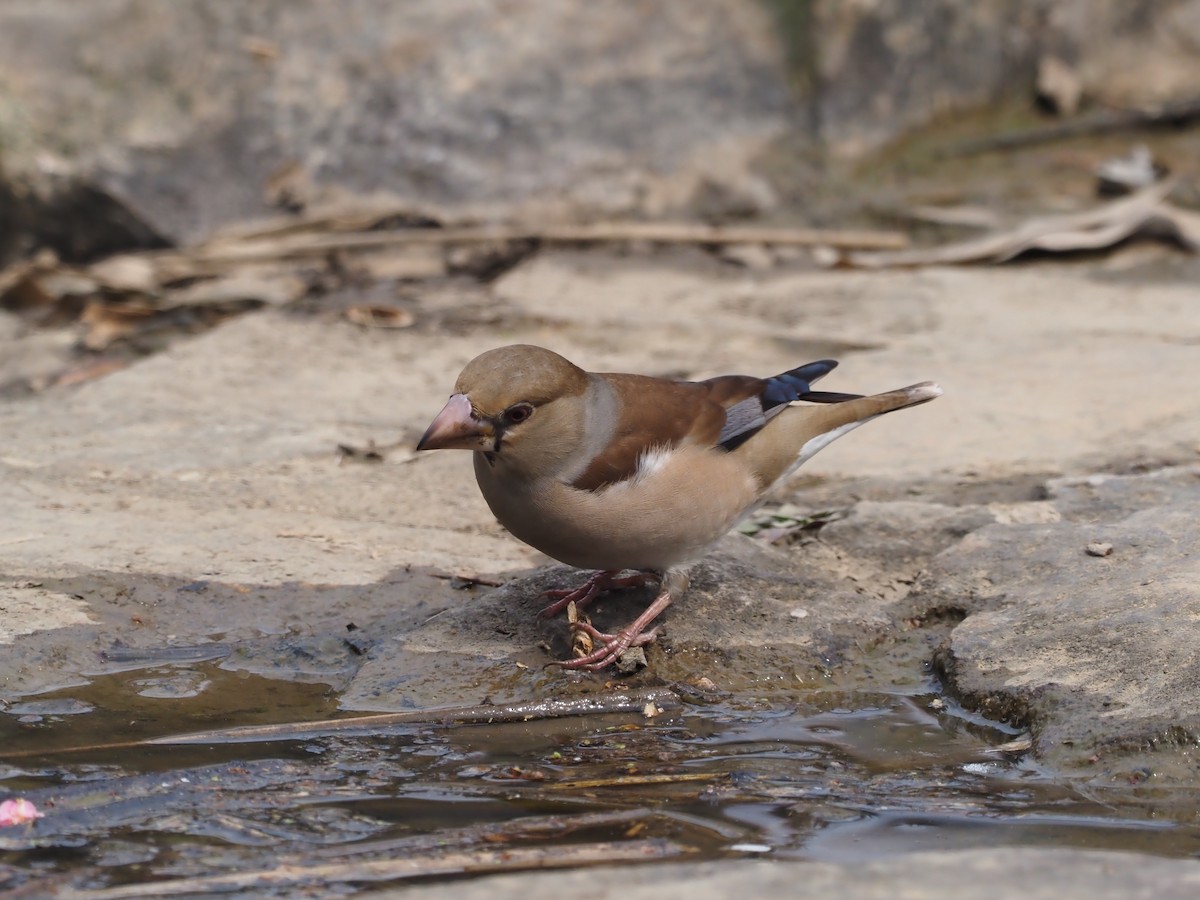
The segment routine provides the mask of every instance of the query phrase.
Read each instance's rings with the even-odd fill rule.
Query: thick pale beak
[[[495,432],[490,423],[480,420],[473,415],[470,402],[465,394],[454,394],[430,425],[416,446],[416,450],[453,449],[485,450],[491,448]]]

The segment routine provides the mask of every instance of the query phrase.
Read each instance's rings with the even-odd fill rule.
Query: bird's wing
[[[766,379],[750,378],[743,376],[725,376],[711,379],[702,383],[709,386],[710,395],[726,408],[726,420],[717,441],[725,450],[733,450],[748,440],[791,403],[797,401],[836,403],[857,399],[861,395],[813,391],[812,384],[836,367],[835,360],[819,360]]]
[[[709,397],[709,391],[702,383],[678,382],[638,375],[606,373],[599,376],[608,384],[614,396],[616,418],[608,444],[572,483],[575,488],[592,491],[635,478],[651,453],[669,451],[685,443],[714,444],[722,429],[726,418],[723,406]]]
[[[826,360],[805,365],[768,379],[739,375],[723,376],[699,382],[678,382],[638,375],[604,374],[600,376],[611,386],[616,402],[617,419],[610,442],[572,483],[575,488],[592,491],[635,478],[655,452],[668,452],[684,444],[733,451],[796,399],[835,403],[859,396],[811,392],[811,384],[835,367],[835,361]]]

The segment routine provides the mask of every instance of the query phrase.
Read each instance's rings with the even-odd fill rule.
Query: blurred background
[[[1016,896],[1168,896],[1200,845],[1196,802],[1200,677],[1200,421],[1196,414],[1200,262],[1200,0],[171,0],[0,0],[0,893],[105,897],[358,890],[367,861],[379,880],[681,858],[662,878],[694,897],[723,895],[696,860],[716,859],[731,882],[769,896],[782,870],[790,894],[971,896],[1005,878]],[[572,677],[545,667],[570,652],[565,624],[535,617],[541,590],[576,586],[579,576],[510,538],[484,506],[463,454],[415,454],[412,448],[472,356],[512,341],[548,345],[588,369],[687,378],[784,371],[812,358],[842,360],[823,388],[869,393],[936,378],[944,397],[856,432],[811,462],[703,563],[638,675]],[[619,628],[649,600],[633,594],[596,603],[597,623]],[[520,896],[589,896],[625,880],[597,875]],[[401,712],[345,731],[322,720],[366,711]],[[794,860],[794,872],[738,861],[762,853]],[[14,818],[10,795],[42,813]]]
[[[0,265],[47,246],[68,262],[90,261],[118,250],[200,240],[222,225],[348,195],[389,194],[410,203],[414,214],[477,220],[585,221],[597,218],[763,219],[841,225],[907,200],[957,202],[1043,195],[1129,145],[1128,130],[1138,124],[1176,129],[1200,115],[1200,4],[1194,0],[823,0],[705,0],[679,5],[640,0],[601,4],[530,0],[479,0],[190,2],[9,0],[0,5]],[[987,156],[991,137],[1070,123],[1021,143],[1044,154],[1019,166]],[[1074,138],[1119,132],[1124,142],[1091,150]],[[1193,133],[1183,148],[1155,148],[1196,158]]]

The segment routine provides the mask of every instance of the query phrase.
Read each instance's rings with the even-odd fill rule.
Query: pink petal
[[[32,802],[22,798],[0,801],[0,827],[24,824],[44,816]]]

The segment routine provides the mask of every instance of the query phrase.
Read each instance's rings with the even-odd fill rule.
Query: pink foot
[[[613,634],[602,632],[586,622],[578,621],[571,624],[573,632],[582,632],[602,643],[597,649],[580,657],[552,663],[566,669],[596,671],[613,663],[628,649],[654,642],[658,634],[658,628],[649,626],[670,604],[686,590],[689,580],[685,571],[674,570],[663,575],[660,593],[633,623]]]
[[[577,609],[582,609],[598,596],[607,590],[640,587],[646,584],[647,574],[639,572],[624,576],[619,575],[622,570],[608,570],[594,573],[589,580],[579,587],[571,590],[548,590],[543,592],[543,596],[554,601],[540,611],[539,616],[545,618],[552,617],[567,608],[571,603],[575,603]]]
[[[554,663],[565,669],[596,671],[616,662],[628,649],[654,642],[657,637],[658,627],[635,633],[632,626],[613,634],[602,632],[585,622],[576,622],[571,625],[572,631],[581,631],[589,635],[592,639],[600,642],[600,646],[592,652],[581,657]]]

